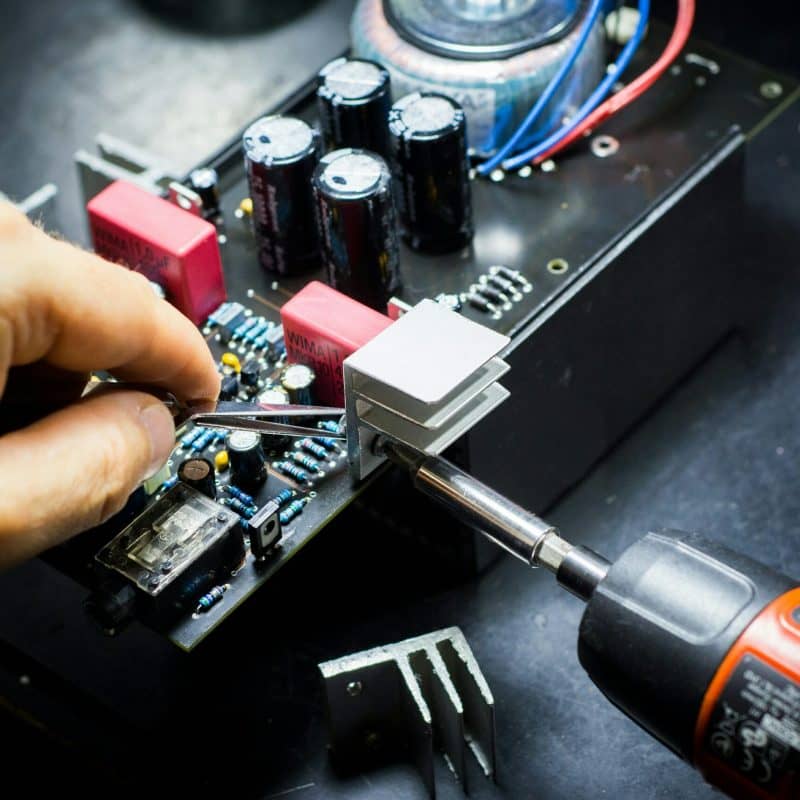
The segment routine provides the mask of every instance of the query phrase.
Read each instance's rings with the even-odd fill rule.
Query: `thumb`
[[[162,403],[144,392],[119,391],[86,398],[23,429],[0,437],[0,472],[4,477],[4,490],[0,495],[0,569],[21,561],[64,540],[73,534],[98,524],[123,507],[129,494],[147,477],[159,469],[168,457],[174,444],[174,426],[170,412]]]

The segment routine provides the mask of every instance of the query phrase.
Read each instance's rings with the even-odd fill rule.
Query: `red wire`
[[[584,135],[589,130],[597,127],[648,90],[664,73],[683,49],[690,35],[695,15],[695,0],[678,0],[678,14],[671,38],[662,54],[654,64],[637,78],[599,106],[569,134],[534,160],[535,165],[550,158]]]

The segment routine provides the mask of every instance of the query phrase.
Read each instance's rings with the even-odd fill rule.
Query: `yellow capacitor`
[[[239,359],[234,353],[230,352],[226,352],[222,355],[221,360],[222,364],[231,367],[237,374],[241,372],[241,364]]]
[[[228,468],[229,464],[229,458],[227,450],[221,450],[216,453],[214,459],[215,467],[218,472],[223,472]]]
[[[244,215],[251,216],[253,212],[253,202],[251,198],[247,197],[242,200],[239,205],[239,209]]]

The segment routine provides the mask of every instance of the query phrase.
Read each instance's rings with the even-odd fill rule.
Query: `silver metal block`
[[[84,201],[86,203],[115,180],[127,180],[154,194],[162,194],[169,189],[171,182],[179,183],[180,177],[177,173],[156,156],[123,140],[101,132],[95,137],[99,156],[81,149],[74,156],[79,175]]]
[[[356,482],[365,477],[381,463],[382,457],[373,452],[372,444],[377,435],[382,435],[427,455],[438,455],[508,397],[508,392],[496,382],[509,368],[497,355],[510,341],[507,337],[469,320],[431,300],[424,300],[401,315],[393,324],[344,361],[345,405],[347,410],[348,454],[352,477]]]
[[[49,215],[53,210],[59,190],[57,186],[51,182],[42,186],[20,201],[16,202],[0,191],[0,201],[5,200],[12,203],[20,211],[33,220],[40,220],[44,223],[45,227],[49,227]]]
[[[433,799],[435,793],[433,752],[435,747],[442,751],[448,766],[467,792],[467,752],[471,752],[487,777],[495,778],[495,738],[493,697],[468,644],[459,628],[452,627],[393,644],[383,646],[319,664],[326,687],[332,756],[341,764],[355,766],[371,763],[377,750],[384,756],[389,752],[399,751],[415,765]]]

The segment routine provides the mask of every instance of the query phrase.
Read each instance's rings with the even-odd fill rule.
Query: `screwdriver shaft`
[[[496,492],[442,458],[427,457],[394,442],[384,441],[381,446],[383,453],[392,461],[406,468],[410,473],[416,488],[445,506],[460,520],[479,529],[489,538],[505,550],[531,566],[543,566],[556,573],[566,555],[574,548],[560,537],[555,527]]]

